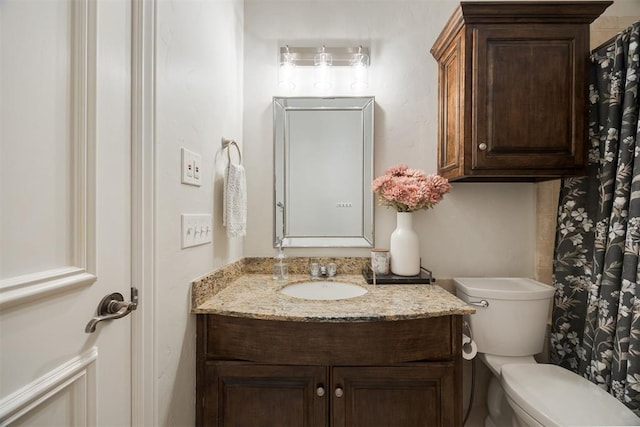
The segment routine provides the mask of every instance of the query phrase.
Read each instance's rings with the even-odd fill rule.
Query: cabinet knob
[[[485,151],[487,148],[487,144],[483,142],[484,143],[480,143],[478,147],[481,151]]]
[[[316,392],[317,396],[321,397],[325,395],[325,391],[324,387],[320,386],[318,386],[316,390]]]
[[[342,388],[341,387],[337,387],[335,390],[335,396],[339,398],[341,398],[342,397],[344,393]]]

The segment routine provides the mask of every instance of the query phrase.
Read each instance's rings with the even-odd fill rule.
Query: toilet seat
[[[611,395],[586,379],[557,365],[543,364],[506,364],[501,369],[502,383],[506,396],[515,411],[524,418],[533,418],[538,423],[545,426],[583,426],[640,425],[640,419],[627,407]]]

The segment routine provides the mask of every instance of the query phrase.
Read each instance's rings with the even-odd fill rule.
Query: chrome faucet
[[[332,262],[325,266],[317,263],[311,263],[310,268],[310,273],[312,277],[319,277],[323,276],[330,277],[335,277],[337,273],[337,265]]]

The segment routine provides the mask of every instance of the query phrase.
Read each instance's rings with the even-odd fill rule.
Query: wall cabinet
[[[462,425],[462,384],[460,340],[453,337],[461,337],[461,315],[402,321],[338,323],[287,322],[225,317],[216,315],[198,315],[197,426],[341,426],[389,426],[412,425],[417,426]]]
[[[457,8],[430,51],[438,62],[439,105],[438,172],[452,181],[508,181],[533,180],[582,174],[585,168],[588,145],[587,133],[589,26],[612,2],[517,2],[463,3]]]

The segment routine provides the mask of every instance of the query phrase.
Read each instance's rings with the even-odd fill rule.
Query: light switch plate
[[[202,166],[201,155],[181,147],[182,180],[180,181],[184,184],[196,186],[201,186],[201,182],[202,172],[201,168]]]
[[[182,248],[184,249],[190,247],[211,243],[213,230],[212,225],[212,214],[181,214],[182,224]]]

